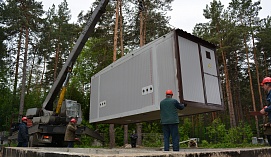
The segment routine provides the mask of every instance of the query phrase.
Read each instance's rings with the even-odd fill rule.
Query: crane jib
[[[43,103],[42,108],[46,109],[47,110],[53,110],[53,102],[60,90],[68,72],[68,68],[72,68],[73,65],[84,46],[90,36],[94,31],[95,26],[104,12],[109,0],[101,0],[99,4],[95,9],[93,13],[89,19],[87,23],[73,48],[61,70],[57,78],[49,92],[44,102]]]

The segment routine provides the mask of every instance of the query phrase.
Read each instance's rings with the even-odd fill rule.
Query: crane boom
[[[43,103],[42,108],[48,110],[52,111],[53,109],[53,102],[60,90],[68,72],[69,67],[72,67],[73,65],[88,39],[91,33],[93,33],[95,27],[101,16],[105,11],[105,9],[109,1],[110,0],[101,0],[99,4],[95,9],[93,13],[86,24],[86,25],[83,30],[76,43],[69,55],[58,76],[52,87],[49,92],[44,102]]]

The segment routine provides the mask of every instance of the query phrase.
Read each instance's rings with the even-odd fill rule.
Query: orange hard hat
[[[28,120],[27,119],[27,117],[22,117],[22,121]]]
[[[266,83],[271,83],[271,77],[265,77],[262,82],[261,85],[262,86]]]
[[[173,95],[173,94],[172,90],[166,90],[166,95]]]
[[[69,121],[72,122],[76,123],[76,119],[74,118],[73,118]]]

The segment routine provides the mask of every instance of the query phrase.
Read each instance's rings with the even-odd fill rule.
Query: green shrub
[[[91,144],[93,143],[93,138],[90,137],[86,135],[82,135],[80,138],[80,142],[75,142],[75,147],[82,148],[88,148],[92,146]]]
[[[209,145],[208,141],[204,140],[202,140],[200,144],[197,145],[200,147],[208,147]]]
[[[211,126],[206,127],[206,133],[212,141],[211,142],[215,143],[219,143],[224,141],[223,137],[224,139],[225,135],[226,137],[227,131],[224,124],[222,123],[220,119],[216,119],[212,122]]]
[[[180,123],[179,127],[180,141],[185,141],[189,139],[192,126],[192,123],[189,118],[185,118],[183,124],[181,125]]]
[[[212,139],[211,143],[216,144],[218,145],[214,147],[220,147],[222,146],[226,148],[231,147],[234,145],[245,143],[244,144],[250,143],[251,139],[253,135],[251,128],[248,124],[241,122],[240,122],[238,126],[234,128],[226,129],[224,124],[222,123],[220,119],[216,119],[212,122],[211,126],[206,127],[206,134],[208,134],[209,138]]]
[[[152,133],[148,134],[144,134],[143,141],[142,141],[144,146],[147,147],[159,147],[163,146],[163,138],[162,140],[163,136],[162,138],[163,135],[159,133]]]

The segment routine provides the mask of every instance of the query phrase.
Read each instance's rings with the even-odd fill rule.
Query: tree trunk
[[[145,46],[145,34],[146,36],[145,32],[146,30],[145,23],[145,17],[144,13],[146,10],[144,7],[144,0],[138,0],[142,3],[139,3],[140,13],[140,46],[141,48],[144,44]]]
[[[144,14],[143,14],[145,9],[144,8],[144,1],[142,0],[142,6],[138,6],[141,7],[140,14],[140,47],[144,46],[145,42],[144,39],[145,39],[144,35],[145,37],[144,31],[145,27],[144,29],[145,22],[144,18]],[[142,145],[142,123],[137,123],[136,125],[137,129],[137,133],[138,137],[137,142],[138,145]]]
[[[128,125],[123,125],[124,127],[124,145],[128,144]]]
[[[215,120],[216,118],[216,112],[212,112],[212,120]]]
[[[110,124],[109,129],[110,142],[110,146],[109,146],[111,149],[115,147],[115,133],[114,124]]]
[[[144,41],[144,16],[142,10],[140,13],[140,47],[141,47],[145,44]]]
[[[236,123],[235,114],[233,106],[233,101],[231,88],[229,76],[227,65],[226,59],[226,55],[223,49],[223,41],[222,43],[223,39],[221,37],[219,40],[219,47],[221,50],[222,59],[223,63],[225,78],[226,88],[225,86],[226,92],[226,94],[228,106],[229,111],[230,123],[231,127],[234,128],[236,127]],[[220,30],[218,23],[216,26],[216,30],[217,34],[219,34],[221,33]]]
[[[122,7],[122,0],[119,0],[119,7],[120,17],[119,15],[120,19],[120,23],[119,21],[120,27],[120,41],[121,57],[125,56],[124,55],[124,51],[123,36],[123,22]],[[124,125],[124,145],[127,144],[128,144],[128,125]]]
[[[256,50],[254,37],[254,33],[252,31],[252,38],[253,48],[253,52],[254,56],[253,54],[256,70],[257,82],[259,95],[260,99],[260,108],[263,108],[262,94],[261,91],[260,83],[259,78],[260,80],[259,71],[259,67],[257,55]]]
[[[256,69],[257,83],[259,95],[260,101],[260,108],[263,108],[263,103],[261,89],[260,83],[259,68],[258,60],[257,55],[257,51],[255,45],[254,34],[252,30],[252,38],[253,48],[253,52],[254,56],[253,54]],[[263,116],[263,123],[265,120],[265,116]],[[257,131],[258,129],[260,133],[260,131],[258,125],[257,126]],[[258,124],[259,124],[258,118],[257,120]]]
[[[253,111],[256,111],[255,97],[254,94],[253,85],[251,73],[249,60],[248,49],[246,42],[246,40],[245,35],[243,36],[245,49],[247,62],[248,70],[249,79],[250,83],[250,87],[251,95],[252,99]],[[259,131],[258,122],[258,118],[259,117],[255,116],[255,126],[256,124],[257,137],[259,137],[260,136]]]
[[[116,9],[116,13],[115,11],[116,15],[115,27],[114,32],[114,41],[113,56],[113,62],[117,61],[116,60],[116,55],[117,45],[118,31],[118,27],[119,11],[119,0],[117,0]],[[110,148],[114,148],[115,146],[115,137],[114,124],[110,124],[109,135],[110,133]]]
[[[40,87],[39,91],[41,94],[42,89],[41,91],[43,84],[43,78],[45,73],[46,65],[46,58],[47,57],[43,56],[44,60],[43,65],[42,75],[41,73]]]
[[[232,97],[231,88],[229,78],[227,66],[226,59],[226,57],[223,50],[222,51],[222,57],[224,69],[225,76],[226,88],[226,93],[228,106],[230,118],[230,124],[232,128],[235,128],[236,126],[235,114],[234,111]],[[220,42],[220,48],[222,48],[222,44]]]
[[[142,144],[142,123],[137,123],[136,125],[137,129],[136,127],[137,131],[138,139],[137,140],[137,144],[141,146]]]
[[[148,9],[144,8],[144,11],[143,14],[144,12],[143,17],[143,45],[145,45],[146,41],[146,28],[147,30],[146,26],[147,14],[147,10]]]
[[[243,116],[243,111],[240,99],[240,84],[238,77],[238,68],[237,70],[238,64],[238,54],[235,50],[234,56],[235,60],[234,71],[235,69],[234,76],[233,80],[236,80],[235,83],[234,89],[235,93],[234,91],[235,103],[234,101],[235,106],[238,106],[235,108],[235,112],[237,115],[237,121],[239,121],[245,118]]]
[[[119,0],[117,0],[116,9],[116,18],[115,22],[114,35],[114,42],[113,57],[113,62],[116,61],[117,51],[116,53],[117,49],[117,45],[118,33],[118,29],[119,15]]]
[[[121,57],[124,56],[124,52],[123,37],[123,22],[122,7],[122,0],[119,0],[120,4],[119,3],[120,17],[120,23],[119,21],[120,25],[120,45],[121,53]]]
[[[20,102],[19,117],[19,118],[22,117],[24,108],[25,91],[26,81],[26,76],[27,60],[27,56],[29,37],[29,32],[28,28],[26,28],[25,45],[24,59],[23,62],[23,70],[22,85],[21,93]]]
[[[34,51],[34,55],[32,59],[32,63],[31,68],[29,73],[28,82],[26,93],[28,94],[29,92],[32,80],[32,75],[35,61],[35,53]]]
[[[22,26],[20,29],[18,44],[17,53],[16,63],[15,74],[14,82],[13,93],[13,100],[12,105],[15,105],[16,101],[17,90],[18,76],[19,63],[20,57],[21,45],[22,35],[23,31],[22,33]]]

